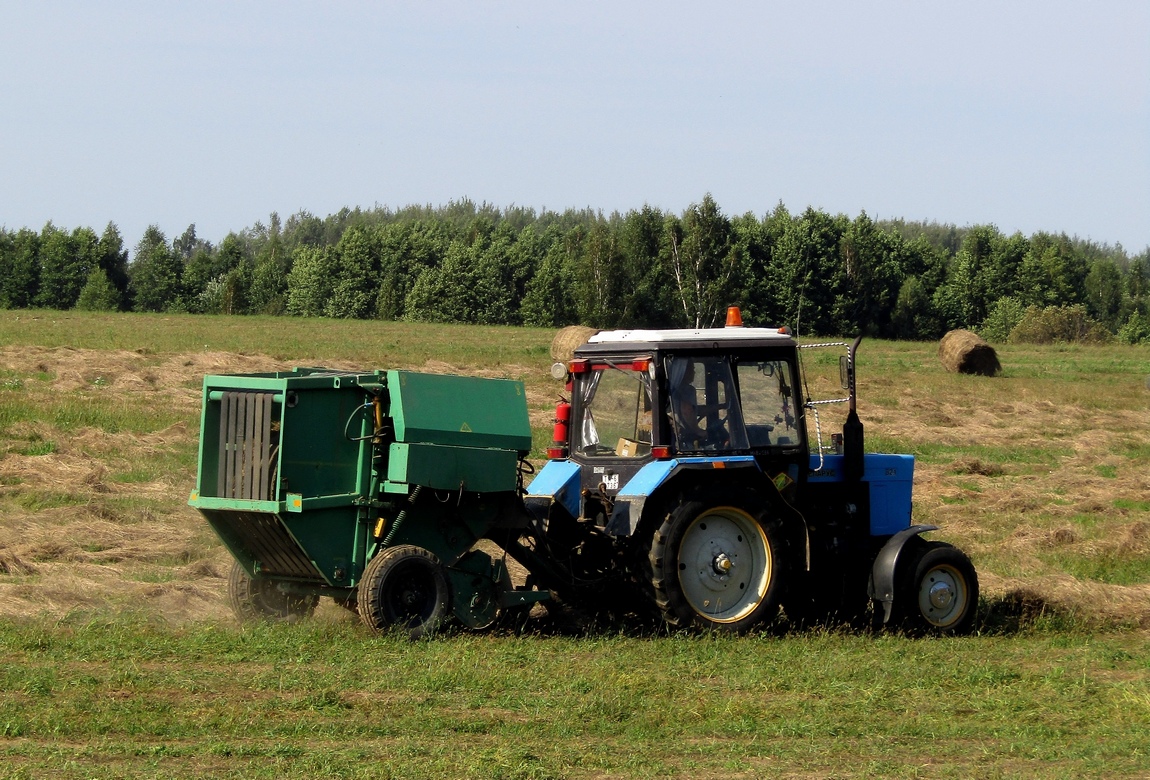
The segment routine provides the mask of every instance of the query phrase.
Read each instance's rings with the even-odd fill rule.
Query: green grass
[[[278,359],[298,361],[300,365],[336,360],[353,360],[368,368],[411,367],[433,360],[464,366],[526,366],[546,368],[550,364],[549,345],[553,330],[491,326],[465,327],[441,324],[275,317],[241,317],[39,311],[27,311],[0,311],[0,343],[90,349],[135,351],[145,354],[197,352],[231,352],[241,354],[265,354]]]
[[[93,395],[68,395],[43,398],[24,397],[0,404],[0,431],[19,423],[41,423],[68,430],[90,427],[109,433],[145,433],[161,429],[185,420],[185,416],[162,407],[107,390]]]
[[[1066,572],[1079,579],[1118,585],[1134,585],[1150,582],[1150,560],[1144,555],[1109,551],[1100,554],[1088,555],[1060,552],[1041,553],[1040,557],[1058,571]]]
[[[583,638],[456,635],[415,643],[396,637],[371,638],[351,623],[256,626],[243,632],[207,623],[177,630],[123,619],[0,624],[0,753],[9,776],[36,777],[49,770],[62,777],[247,775],[253,777],[598,777],[827,776],[1136,777],[1150,769],[1143,729],[1150,716],[1150,645],[1137,636],[1035,633],[938,641],[828,633],[737,638],[592,636]]]

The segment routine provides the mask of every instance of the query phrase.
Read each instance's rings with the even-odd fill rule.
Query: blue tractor
[[[542,586],[561,600],[622,614],[640,605],[658,612],[670,627],[740,633],[773,623],[783,610],[792,622],[832,619],[892,624],[916,633],[959,634],[972,630],[978,599],[978,579],[970,559],[954,546],[920,536],[936,526],[914,524],[910,513],[914,459],[912,455],[864,454],[862,426],[855,407],[855,356],[860,340],[846,346],[838,367],[845,397],[823,401],[806,397],[801,356],[805,348],[785,329],[743,327],[736,309],[722,328],[606,331],[595,335],[552,373],[565,380],[568,395],[557,407],[555,439],[548,461],[526,491],[531,556],[522,560]],[[847,403],[846,423],[824,446],[817,418],[821,403]]]

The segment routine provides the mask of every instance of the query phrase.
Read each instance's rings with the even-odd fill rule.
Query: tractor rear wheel
[[[241,622],[265,621],[280,622],[290,622],[311,616],[318,604],[319,596],[287,593],[279,589],[273,581],[262,579],[252,579],[237,560],[231,570],[228,583],[229,601],[234,613]]]
[[[450,589],[443,566],[434,554],[423,548],[411,545],[401,545],[384,550],[373,558],[367,566],[358,588],[358,607],[361,620],[377,635],[393,628],[403,629],[413,639],[433,633],[440,628],[450,614]]]
[[[915,554],[909,557],[902,571],[896,594],[895,606],[899,623],[909,632],[916,634],[956,635],[969,633],[973,626],[978,602],[979,587],[976,572],[969,558],[957,548],[942,542],[924,542],[916,548]]]
[[[667,623],[673,627],[716,630],[740,634],[777,618],[785,576],[785,547],[780,524],[766,505],[748,489],[702,491],[689,497],[672,510],[654,535],[650,559],[656,603]]]

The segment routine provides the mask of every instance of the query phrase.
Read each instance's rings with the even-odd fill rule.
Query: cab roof
[[[743,327],[722,327],[695,329],[642,329],[602,331],[589,338],[587,344],[575,351],[589,351],[600,353],[613,348],[626,350],[647,349],[703,348],[768,346],[772,347],[797,345],[792,336],[773,328]]]

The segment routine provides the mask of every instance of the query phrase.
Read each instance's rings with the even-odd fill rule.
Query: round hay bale
[[[959,329],[948,332],[941,340],[939,348],[940,360],[947,371],[986,376],[993,376],[1001,372],[1001,365],[993,348],[983,339],[973,332]]]
[[[586,343],[591,337],[600,331],[587,326],[573,325],[562,328],[553,339],[551,347],[551,355],[554,361],[566,363],[573,358],[575,349]]]

